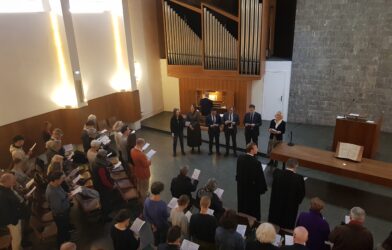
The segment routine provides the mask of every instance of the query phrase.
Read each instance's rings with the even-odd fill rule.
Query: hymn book
[[[140,219],[141,218],[136,218],[132,225],[131,224],[130,230],[138,234],[139,234],[140,231],[142,227],[145,223],[146,222]]]
[[[364,148],[363,146],[356,145],[354,144],[339,142],[337,146],[335,157],[343,159],[348,159],[354,161],[359,162],[362,160],[362,156]]]
[[[224,190],[220,188],[218,188],[213,192],[219,197],[217,198],[221,199],[223,194]]]
[[[151,149],[146,155],[149,160],[151,160],[152,156],[157,152],[155,150]]]
[[[289,235],[285,235],[284,237],[285,241],[285,246],[295,245],[294,244],[293,236]]]
[[[236,229],[236,233],[237,231],[244,239],[245,237],[245,235],[247,227],[246,225],[238,224]]]
[[[178,199],[174,197],[170,200],[170,201],[167,206],[171,209],[178,207],[178,202],[177,204]]]
[[[187,211],[185,214],[186,217],[188,221],[189,223],[192,215],[192,213],[190,211]]]
[[[197,250],[199,249],[199,245],[195,243],[188,240],[184,239],[182,242],[180,249],[181,250]]]
[[[201,171],[198,169],[194,169],[193,173],[191,178],[195,180],[198,180],[199,176]]]
[[[145,143],[142,149],[142,151],[146,150],[150,145],[150,143]]]

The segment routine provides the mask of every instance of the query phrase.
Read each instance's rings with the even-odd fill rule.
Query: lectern
[[[366,119],[356,118],[352,118],[347,116],[343,117],[344,116],[336,118],[336,124],[335,128],[333,146],[332,144],[333,151],[336,151],[336,148],[339,142],[349,143],[359,145],[364,147],[363,157],[368,158],[373,158],[377,152],[379,144],[380,129],[382,122],[382,118],[375,121],[367,121]]]

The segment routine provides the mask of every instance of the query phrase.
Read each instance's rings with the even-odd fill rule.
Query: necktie
[[[230,114],[230,116],[229,120],[232,121],[232,114]]]
[[[213,124],[215,124],[215,118],[216,117],[212,116]]]
[[[253,117],[254,115],[252,111],[251,116],[251,122],[253,125]]]

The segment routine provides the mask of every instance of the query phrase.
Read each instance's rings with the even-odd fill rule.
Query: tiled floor
[[[330,224],[331,228],[339,224],[352,206],[359,205],[367,211],[366,225],[372,232],[376,243],[381,242],[389,233],[392,229],[392,190],[387,188],[360,181],[349,179],[312,170],[300,168],[298,172],[310,178],[306,181],[306,197],[300,207],[300,212],[308,209],[309,199],[317,195],[326,201],[327,205],[323,214]],[[203,142],[201,155],[195,154],[190,154],[188,148],[186,156],[172,157],[171,135],[150,129],[144,128],[136,132],[137,136],[144,138],[151,144],[150,148],[158,150],[152,161],[152,181],[159,180],[164,182],[165,188],[162,197],[167,202],[171,199],[169,188],[171,179],[178,173],[179,167],[185,164],[189,165],[191,169],[197,168],[201,170],[199,187],[206,183],[207,179],[213,177],[217,179],[219,187],[225,190],[223,196],[223,202],[225,207],[236,209],[237,205],[235,176],[236,158],[212,155],[208,156],[208,145]],[[112,249],[109,233],[110,225],[97,224],[94,219],[86,218],[77,208],[73,208],[72,217],[78,231],[72,235],[81,250],[101,248],[107,250]],[[295,135],[295,142],[325,149],[329,146],[333,132],[333,128],[295,124],[288,124],[288,131],[292,130]],[[383,133],[382,149],[378,157],[383,160],[392,162],[392,155],[388,153],[392,146],[392,135]],[[171,114],[164,113],[143,122],[143,126],[153,126],[168,129],[168,119]],[[265,221],[268,216],[270,190],[261,197],[261,219]],[[48,249],[54,249],[49,246],[54,244],[40,244],[34,248],[39,250]],[[265,174],[268,182],[271,183],[271,170],[267,167]],[[260,137],[260,142],[266,143],[266,133]],[[239,145],[244,147],[242,136],[238,135]],[[269,160],[259,156],[260,161],[265,163]],[[267,126],[266,121],[263,126],[263,131]],[[265,147],[261,150],[265,152]]]

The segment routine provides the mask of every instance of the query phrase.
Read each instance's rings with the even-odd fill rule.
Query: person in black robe
[[[200,153],[201,139],[200,117],[200,115],[199,111],[196,108],[194,104],[192,104],[190,110],[190,111],[187,115],[186,119],[187,133],[187,145],[192,148],[192,153],[194,153],[194,148],[197,147],[198,149],[198,153]]]
[[[213,105],[213,101],[211,101],[208,97],[208,93],[207,93],[203,96],[205,97],[201,99],[199,103],[200,107],[201,114],[204,116],[208,116],[211,112]]]
[[[176,155],[177,142],[179,138],[182,155],[185,155],[183,137],[184,137],[183,132],[185,124],[185,120],[181,114],[180,115],[180,111],[177,107],[173,110],[173,114],[170,121],[170,128],[173,139],[173,156],[177,156]]]
[[[256,143],[249,143],[246,148],[246,154],[239,156],[237,160],[237,168],[236,173],[237,189],[238,211],[252,216],[259,220],[260,220],[260,195],[264,194],[267,190],[267,186],[262,168],[261,162],[257,160],[255,156],[257,154],[258,150]]]
[[[305,183],[302,175],[296,174],[296,169],[298,165],[298,161],[294,159],[289,159],[286,164],[287,168],[286,170],[275,169],[273,175],[273,179],[270,203],[269,213],[269,217],[268,221],[281,227],[287,229],[293,229],[295,225],[296,217],[297,219],[298,208],[302,201],[305,195]]]

